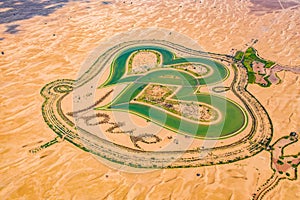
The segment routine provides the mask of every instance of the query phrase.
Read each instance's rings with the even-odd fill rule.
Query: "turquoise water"
[[[115,59],[111,66],[111,73],[108,79],[103,86],[108,86],[120,83],[128,83],[128,85],[120,95],[114,99],[112,103],[106,108],[109,109],[124,111],[129,111],[171,130],[186,134],[194,135],[199,137],[216,138],[227,136],[241,130],[245,124],[246,120],[243,110],[236,104],[223,97],[207,94],[195,94],[195,91],[199,85],[213,84],[225,80],[228,76],[229,70],[222,64],[206,58],[191,57],[187,58],[178,58],[173,53],[166,49],[160,47],[150,46],[142,46],[128,49],[120,53]],[[130,102],[150,83],[159,84],[166,84],[179,87],[183,86],[172,98],[181,101],[200,102],[208,104],[219,110],[222,114],[222,120],[216,124],[210,125],[205,125],[183,119],[156,108],[155,106],[148,106]],[[203,64],[210,67],[211,73],[207,77],[201,78],[196,78],[186,71],[176,70],[164,67],[141,75],[136,75],[124,77],[126,70],[126,63],[132,53],[139,50],[150,50],[159,52],[163,57],[163,65],[169,65],[191,63]],[[151,116],[149,111],[151,107]]]

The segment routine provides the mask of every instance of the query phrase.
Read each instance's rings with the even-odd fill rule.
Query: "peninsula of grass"
[[[275,64],[275,62],[263,59],[260,57],[259,57],[256,49],[252,47],[249,47],[245,52],[239,51],[235,54],[234,59],[238,61],[241,61],[246,68],[247,68],[248,78],[248,83],[255,83],[255,74],[252,67],[252,63],[255,61],[263,63],[265,68],[269,68]],[[261,86],[268,87],[271,85],[269,84],[265,85],[261,85]]]
[[[257,61],[262,63],[265,64],[265,68],[269,68],[275,64],[275,62],[266,60],[263,59],[258,56],[257,51],[255,48],[251,47],[249,47],[245,52],[244,56],[243,63],[249,71],[253,71],[252,66],[251,67],[252,62]]]

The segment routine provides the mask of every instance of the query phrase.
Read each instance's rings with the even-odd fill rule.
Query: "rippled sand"
[[[300,9],[296,6],[264,12],[256,13],[251,2],[242,0],[209,1],[205,0],[201,3],[190,0],[174,1],[111,1],[104,3],[94,0],[82,2],[71,1],[45,15],[38,15],[16,20],[0,21],[0,101],[1,105],[0,116],[0,199],[159,199],[249,199],[255,191],[271,174],[269,153],[263,152],[254,157],[233,164],[189,169],[159,170],[152,172],[139,174],[120,172],[109,168],[87,153],[66,142],[54,145],[36,154],[29,154],[29,150],[53,139],[56,135],[48,127],[41,116],[41,107],[43,100],[39,93],[41,88],[47,83],[60,78],[76,79],[77,73],[85,60],[101,41],[104,41],[117,33],[144,27],[159,27],[173,30],[186,35],[197,41],[205,51],[230,54],[232,49],[246,49],[253,39],[259,39],[255,46],[261,57],[275,61],[282,65],[300,67]],[[279,75],[283,82],[266,89],[253,85],[248,87],[267,109],[273,122],[275,131],[273,141],[291,131],[300,131],[299,90],[299,75],[288,72],[280,72]],[[283,180],[265,199],[300,199],[300,181],[284,181]],[[7,12],[8,8],[1,8],[0,12]],[[31,12],[40,12],[39,8]],[[291,153],[296,153],[290,148]],[[201,176],[195,176],[199,172]]]

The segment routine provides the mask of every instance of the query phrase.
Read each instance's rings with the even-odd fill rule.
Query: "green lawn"
[[[263,59],[258,56],[257,55],[257,50],[252,47],[249,47],[245,52],[245,53],[241,51],[238,51],[234,57],[237,60],[242,61],[243,65],[247,68],[248,74],[248,83],[255,83],[255,73],[253,72],[252,63],[255,61],[257,61],[265,64],[265,68],[269,68],[275,64],[275,62],[266,60]],[[268,87],[269,85],[268,83],[268,86],[264,86],[264,87]]]
[[[256,55],[257,53],[256,49],[252,48],[254,47],[249,47],[246,51],[244,56],[243,63],[249,72],[253,72],[252,66],[251,66],[253,61],[258,61],[262,63],[264,63],[266,68],[270,68],[271,66],[275,64],[275,62],[266,60],[260,58]]]
[[[244,52],[240,51],[237,51],[234,57],[235,59],[241,61],[244,55]]]

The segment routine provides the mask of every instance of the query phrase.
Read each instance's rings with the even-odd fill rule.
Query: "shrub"
[[[287,171],[286,176],[288,176],[289,178],[290,175]]]

